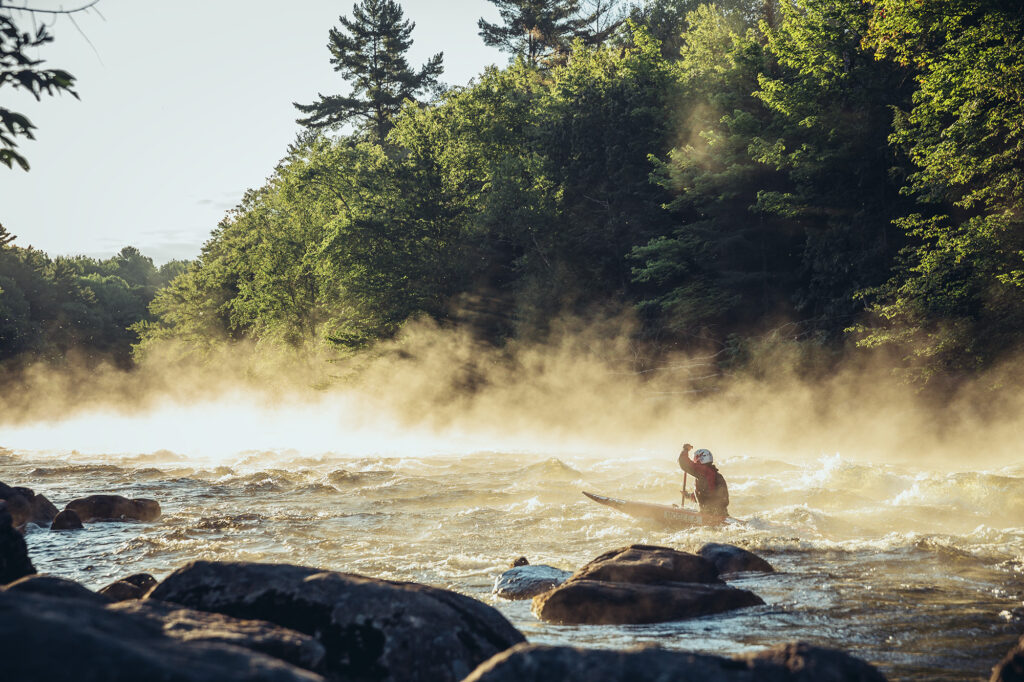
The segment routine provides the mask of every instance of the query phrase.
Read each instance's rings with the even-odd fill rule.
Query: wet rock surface
[[[552,591],[534,598],[531,611],[538,619],[559,624],[638,624],[664,622],[699,617],[765,603],[754,593],[719,584],[691,583],[635,584],[572,579]]]
[[[187,641],[166,635],[161,621],[81,599],[70,599],[6,590],[0,593],[0,640],[8,651],[17,651],[17,655],[4,655],[2,665],[4,680],[46,680],[50,682],[80,682],[84,680],[101,680],[113,682],[147,680],[199,682],[258,680],[278,682],[317,681],[321,676],[272,657],[235,645],[203,640]]]
[[[84,528],[82,521],[78,514],[74,510],[66,509],[57,514],[53,520],[50,527],[51,531],[66,530],[76,530]]]
[[[24,538],[20,532],[14,528],[12,515],[8,511],[7,502],[0,500],[0,586],[17,580],[27,575],[31,575],[36,573],[34,566],[29,558],[27,546]]]
[[[570,581],[587,580],[641,584],[655,584],[667,582],[721,583],[717,568],[708,560],[696,555],[665,547],[646,545],[633,545],[605,552],[572,574]]]
[[[720,574],[729,574],[745,572],[758,572],[773,573],[774,569],[769,562],[749,551],[733,545],[716,543],[707,543],[698,550],[699,555],[713,564],[718,570]]]
[[[133,520],[147,522],[154,521],[160,518],[161,514],[160,506],[157,501],[143,498],[131,499],[118,495],[93,495],[73,500],[66,505],[65,509],[75,512],[83,523],[99,521],[122,520]]]
[[[1024,682],[1024,637],[1021,637],[1016,646],[1008,652],[1004,658],[994,667],[990,682]]]
[[[31,489],[23,487],[12,487],[0,481],[0,499],[7,501],[8,511],[12,518],[12,525],[16,528],[23,528],[28,522],[44,526],[48,525],[58,513],[57,509],[44,495],[38,495]]]
[[[497,610],[476,600],[449,591],[412,583],[402,583],[290,565],[197,561],[178,569],[150,592],[147,599],[170,601],[198,610],[214,612],[238,618],[263,620],[316,637],[325,649],[324,672],[330,679],[458,681],[493,655],[526,640]]]
[[[47,596],[56,598],[84,600],[96,604],[105,605],[111,602],[110,598],[89,589],[77,582],[51,575],[32,575],[20,579],[5,586],[4,591]]]
[[[492,593],[501,598],[511,600],[530,599],[553,589],[567,580],[571,574],[567,571],[544,565],[524,565],[520,564],[506,571],[496,578]]]
[[[520,645],[489,660],[467,677],[465,682],[572,682],[706,682],[883,682],[886,678],[870,664],[839,651],[817,647],[802,643],[790,643],[747,656],[730,658],[651,648],[621,651],[526,645]]]
[[[219,614],[193,610],[174,604],[152,600],[144,600],[116,604],[110,607],[109,611],[135,616],[161,629],[164,635],[183,642],[192,643],[202,642],[233,645],[273,657],[311,671],[319,671],[324,661],[325,649],[315,638],[265,621],[237,619]]]

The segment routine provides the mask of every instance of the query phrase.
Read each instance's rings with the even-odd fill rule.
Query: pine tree
[[[16,235],[11,234],[1,223],[0,225],[0,249],[4,248],[10,244],[16,239]]]
[[[613,3],[597,3],[589,15],[581,13],[580,0],[490,0],[499,10],[503,25],[493,24],[481,18],[478,22],[479,34],[486,44],[525,58],[532,65],[537,65],[541,58],[552,52],[565,52],[572,38],[579,37],[588,43],[598,43],[605,39],[621,22],[615,22],[605,25],[597,32],[588,30],[588,26],[602,26],[601,17],[612,9]]]
[[[327,46],[332,55],[331,62],[338,73],[353,86],[350,95],[319,95],[319,101],[308,105],[293,103],[298,110],[307,116],[296,121],[312,129],[334,128],[354,120],[376,140],[383,140],[392,127],[391,120],[407,99],[416,100],[416,95],[439,88],[439,77],[443,71],[443,53],[434,54],[417,72],[410,68],[405,55],[412,44],[411,33],[416,24],[404,19],[403,9],[393,0],[363,0],[353,6],[352,19],[340,16],[341,27],[331,29]]]

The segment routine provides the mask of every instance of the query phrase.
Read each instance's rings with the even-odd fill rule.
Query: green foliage
[[[362,0],[353,6],[352,18],[338,17],[343,29],[331,28],[328,45],[334,70],[353,86],[350,95],[319,95],[319,101],[309,105],[293,103],[298,110],[307,115],[296,122],[313,129],[336,128],[354,120],[359,122],[359,128],[370,133],[375,141],[383,141],[391,127],[391,120],[407,100],[414,100],[418,94],[437,90],[443,69],[441,53],[435,54],[417,72],[410,67],[405,56],[412,44],[411,34],[416,24],[404,19],[404,12],[394,0]]]
[[[905,193],[918,199],[922,206],[899,222],[912,239],[889,283],[866,292],[880,323],[856,327],[865,346],[897,344],[912,360],[917,376],[927,378],[939,372],[959,373],[980,367],[1019,347],[1024,312],[1024,170],[1024,123],[1022,115],[1024,72],[1024,18],[1017,3],[999,1],[876,0],[870,37],[881,58],[889,57],[914,68],[916,84],[912,106],[900,110],[891,138],[894,145],[906,150],[917,168],[907,178]]]
[[[34,25],[34,34],[19,28],[13,14],[14,8],[0,6],[0,90],[7,86],[26,91],[37,100],[41,100],[43,94],[51,96],[62,93],[69,93],[77,99],[78,95],[73,88],[75,78],[65,70],[40,68],[43,60],[34,58],[29,55],[54,39],[45,24]],[[24,171],[29,170],[28,160],[16,150],[19,137],[34,139],[33,131],[35,127],[25,115],[0,106],[0,162],[12,169],[16,162]]]
[[[129,363],[130,346],[137,338],[128,328],[148,317],[148,307],[159,281],[158,272],[150,260],[133,247],[126,247],[115,257],[101,261],[82,256],[51,258],[38,250],[21,248],[8,244],[0,248],[0,361],[43,359],[49,361],[59,361],[74,350],[90,359],[109,359],[122,364]]]
[[[756,94],[776,114],[776,134],[759,136],[752,141],[753,158],[786,173],[789,182],[785,192],[762,192],[760,199],[761,209],[788,217],[807,234],[801,261],[801,283],[793,298],[797,310],[817,327],[833,335],[849,325],[863,308],[855,292],[885,282],[894,256],[904,240],[890,225],[907,207],[898,194],[904,158],[887,146],[895,108],[907,105],[911,97],[907,69],[877,59],[863,44],[872,8],[862,3],[827,0],[785,0],[780,7],[783,19],[776,29],[763,24],[769,50],[778,62],[777,71],[759,75],[760,90]]]

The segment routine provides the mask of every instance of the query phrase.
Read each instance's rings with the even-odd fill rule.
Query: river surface
[[[1020,635],[1024,577],[1024,465],[968,473],[855,462],[840,455],[811,456],[803,464],[758,456],[717,453],[720,467],[730,484],[733,516],[746,520],[743,526],[675,532],[654,528],[583,498],[581,489],[662,504],[677,501],[681,478],[672,452],[586,454],[538,449],[507,452],[499,441],[489,450],[445,452],[443,446],[414,457],[359,451],[257,450],[198,455],[165,450],[118,453],[57,448],[32,449],[33,433],[0,428],[0,482],[34,488],[62,508],[70,499],[100,492],[157,499],[164,517],[156,523],[95,523],[78,532],[53,532],[30,525],[26,538],[36,570],[77,580],[95,590],[128,573],[149,572],[159,579],[192,559],[285,562],[446,587],[493,604],[534,643],[616,648],[652,643],[668,648],[729,655],[797,639],[843,649],[878,666],[892,680],[983,680]],[[650,543],[695,552],[707,541],[739,544],[772,562],[777,574],[743,576],[730,582],[760,595],[767,605],[716,616],[652,626],[555,626],[535,620],[527,603],[496,600],[490,593],[495,578],[518,556],[571,571],[607,550],[632,543]]]

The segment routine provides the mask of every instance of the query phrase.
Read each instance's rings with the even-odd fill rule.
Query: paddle
[[[683,487],[681,491],[682,495],[681,507],[685,507],[685,503],[687,498],[687,494],[686,490],[688,473],[684,471],[684,478]]]

